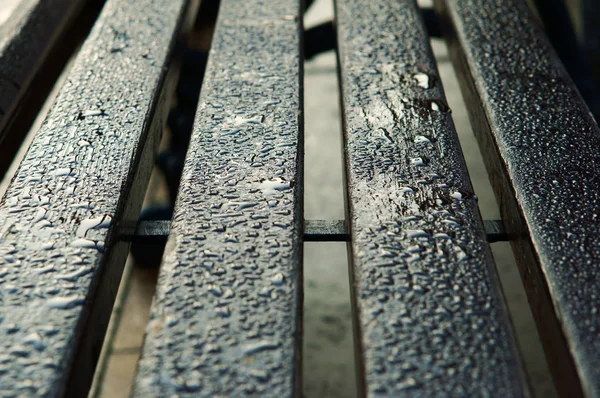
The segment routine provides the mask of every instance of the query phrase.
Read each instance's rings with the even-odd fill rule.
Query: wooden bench
[[[347,221],[332,224],[303,219],[302,7],[296,0],[222,0],[172,222],[136,224],[178,74],[177,40],[190,30],[198,8],[198,0],[107,0],[0,204],[0,396],[87,396],[130,244],[137,234],[164,235],[168,228],[168,239],[134,387],[134,397],[191,396],[300,396],[302,320],[302,241],[316,239],[348,240],[360,396],[528,396],[529,389],[500,288],[488,242],[419,9],[414,0],[336,1],[336,19],[347,187]],[[501,208],[503,222],[516,255],[558,391],[564,396],[600,396],[600,273],[596,270],[600,262],[600,130],[532,13],[522,0],[437,0],[436,8]],[[39,21],[49,3],[39,0],[0,46],[0,146],[11,133],[25,95],[37,95],[33,79],[72,21],[84,14],[84,2],[56,1],[52,16]],[[38,50],[14,55],[24,37]]]

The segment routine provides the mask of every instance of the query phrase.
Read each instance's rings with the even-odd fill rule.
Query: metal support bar
[[[509,240],[507,232],[505,230],[502,220],[484,220],[484,228],[486,232],[488,242],[491,243],[505,241]]]
[[[345,220],[304,220],[304,241],[349,241],[349,236]]]
[[[170,220],[147,220],[136,223],[121,223],[119,231],[119,239],[125,241],[140,241],[161,243],[165,244],[168,237],[170,228]],[[336,241],[341,242],[350,240],[345,220],[304,220],[304,241],[312,242],[323,241],[331,242]],[[501,220],[485,220],[484,225],[488,241],[491,243],[503,241],[508,241],[508,235],[505,230]]]

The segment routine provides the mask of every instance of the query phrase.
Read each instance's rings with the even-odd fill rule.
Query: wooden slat
[[[31,396],[86,396],[108,321],[127,252],[127,244],[112,245],[119,220],[135,220],[139,211],[167,110],[167,99],[173,84],[167,70],[177,32],[191,23],[197,2],[182,0],[138,0],[134,2],[110,0],[80,52],[45,122],[35,137],[0,206],[0,257],[2,337],[0,341],[2,356],[0,395]],[[183,21],[186,10],[191,11],[189,21]]]
[[[429,44],[416,4],[411,0],[376,0],[362,1],[338,0],[336,10],[341,81],[349,206],[351,273],[361,394],[369,396],[525,396],[528,391],[478,209]]]
[[[600,312],[600,223],[598,219],[600,204],[600,131],[549,43],[524,2],[519,0],[466,0],[437,3],[438,9],[443,15],[453,61],[457,67],[471,115],[472,124],[481,146],[496,193],[507,231],[513,240],[513,245],[546,352],[559,392],[568,397],[581,395],[600,396]]]
[[[0,151],[3,155],[0,159],[0,177],[4,175],[23,137],[50,89],[81,36],[89,25],[89,18],[96,14],[102,3],[102,0],[23,0],[5,24],[0,27],[0,94]]]
[[[213,41],[168,243],[148,326],[134,392],[135,397],[192,396],[263,396],[282,397],[298,395],[300,365],[302,254],[301,215],[302,174],[299,163],[302,156],[302,118],[299,2],[294,0],[222,0]]]

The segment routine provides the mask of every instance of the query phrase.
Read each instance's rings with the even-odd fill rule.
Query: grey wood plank
[[[470,117],[492,180],[503,218],[512,243],[558,390],[564,396],[600,396],[600,315],[598,311],[600,292],[600,224],[597,217],[600,204],[600,130],[524,0],[465,1],[438,1],[436,5],[443,18],[451,55],[462,83],[463,93],[471,110]]]
[[[528,390],[483,225],[422,20],[414,0],[338,0],[336,8],[349,213],[352,298],[355,317],[358,366],[362,383],[358,392],[367,396],[420,397],[447,396],[527,396]]]
[[[300,2],[293,0],[222,0],[194,127],[156,294],[154,300],[133,395],[137,397],[188,396],[239,396],[282,397],[299,395],[301,316],[302,194],[302,61],[300,57]]]
[[[85,32],[83,25],[90,25],[88,15],[96,14],[102,2],[98,0],[57,0],[53,1],[35,0],[24,0],[17,7],[9,19],[0,29],[0,104],[0,151],[4,154],[0,159],[0,176],[2,176],[12,160],[11,154],[15,152],[35,115],[63,66],[71,54],[78,40]]]
[[[105,332],[127,252],[127,243],[115,244],[116,227],[121,220],[135,220],[139,211],[167,110],[167,99],[173,86],[172,75],[177,69],[167,70],[173,55],[174,40],[179,31],[191,24],[197,2],[182,0],[140,0],[133,2],[109,0],[79,54],[44,123],[36,135],[0,205],[0,278],[2,288],[0,298],[1,329],[0,396],[86,396]],[[188,10],[192,18],[184,18]]]

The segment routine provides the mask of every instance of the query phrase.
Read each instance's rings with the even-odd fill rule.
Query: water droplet
[[[407,248],[407,252],[412,253],[417,253],[423,251],[423,249],[418,245],[414,245]]]
[[[38,274],[42,274],[53,271],[54,269],[54,264],[50,264],[50,265],[37,269],[34,272]]]
[[[73,295],[70,296],[55,297],[47,300],[48,307],[58,309],[67,309],[83,303],[85,299],[83,295]]]
[[[16,293],[19,290],[16,285],[12,284],[4,284],[3,288],[3,292],[4,291],[10,294]]]
[[[219,286],[210,284],[212,285],[210,285],[207,286],[207,290],[211,293],[217,297],[221,297],[223,293],[223,291]]]
[[[60,176],[67,176],[71,174],[71,168],[59,168],[54,170],[49,174],[51,175],[59,177]]]
[[[97,229],[108,228],[111,223],[111,216],[103,216],[94,218],[86,219],[81,222],[76,232],[76,236],[85,237],[88,231],[92,229]]]
[[[51,242],[45,242],[40,245],[41,249],[46,250],[52,250],[54,247],[54,242],[50,241]]]
[[[265,105],[267,106],[280,104],[282,102],[279,100],[273,100],[269,101],[265,101],[264,104]]]
[[[414,142],[417,143],[429,143],[431,142],[429,138],[426,137],[421,135],[417,135],[416,137],[415,135]]]
[[[235,123],[239,125],[244,124],[261,124],[264,120],[264,116],[262,115],[257,115],[257,116],[250,118],[237,118],[235,122]]]
[[[404,390],[411,389],[418,387],[418,383],[415,378],[410,377],[405,380],[397,384],[397,388],[400,390]]]
[[[449,219],[445,219],[441,222],[447,225],[455,227],[459,227],[461,225],[457,221]]]
[[[442,102],[443,101],[435,100],[430,100],[429,103],[430,108],[434,111],[439,112],[446,112],[450,111],[449,106]]]
[[[463,195],[459,192],[457,191],[452,193],[451,192],[450,196],[455,199],[457,200],[461,200],[463,199]]]
[[[258,204],[254,202],[241,202],[239,203],[232,203],[238,207],[234,210],[236,211],[239,211],[256,206]]]
[[[35,174],[28,176],[26,179],[27,182],[41,182],[42,180],[42,175],[40,174]]]
[[[221,317],[224,318],[226,318],[230,316],[230,311],[228,307],[218,307],[216,310],[216,314]]]
[[[39,208],[41,209],[38,209],[35,216],[32,221],[32,223],[36,223],[46,218],[47,210],[48,209],[43,208]]]
[[[271,180],[264,180],[259,184],[259,188],[266,194],[274,194],[279,191],[283,191],[288,189],[291,187],[291,183],[278,178]]]
[[[430,87],[430,76],[424,73],[418,73],[412,76],[417,81],[417,85],[425,89],[429,89]]]
[[[270,340],[262,340],[257,342],[250,344],[245,345],[243,349],[244,355],[254,355],[254,354],[262,351],[274,349],[280,345],[276,341]]]
[[[271,278],[271,283],[274,285],[279,286],[283,284],[284,280],[284,275],[281,273],[275,273]]]
[[[410,160],[412,165],[417,166],[425,166],[425,164],[422,158],[418,157],[417,158],[413,158]]]
[[[65,280],[74,281],[76,280],[83,275],[88,274],[91,270],[87,267],[80,267],[80,268],[70,273],[60,275],[56,278]]]
[[[83,202],[81,203],[73,204],[72,206],[73,208],[88,209],[93,209],[95,205],[90,202]]]
[[[462,248],[458,247],[455,248],[455,253],[457,254],[457,258],[459,261],[463,261],[468,259],[469,257]]]
[[[266,382],[268,381],[270,377],[268,372],[265,370],[251,369],[249,373],[254,377],[257,379],[262,382]]]
[[[50,202],[50,197],[46,196],[40,196],[39,195],[38,200],[40,206],[47,205],[48,205],[52,202]]]
[[[416,230],[406,230],[406,233],[408,238],[412,238],[429,237],[429,235],[426,231],[418,229]]]
[[[72,248],[73,247],[84,248],[97,248],[96,242],[92,240],[86,239],[77,239],[71,243]]]
[[[21,357],[28,357],[30,354],[30,349],[29,347],[25,345],[20,344],[12,347],[10,351],[13,355]]]
[[[37,328],[39,329],[40,333],[46,336],[52,336],[58,333],[60,331],[59,330],[56,326],[50,325],[43,325]]]
[[[39,351],[43,350],[46,346],[46,345],[41,335],[35,332],[33,332],[26,336],[23,340],[23,344],[29,345],[32,346]]]
[[[104,115],[104,111],[102,110],[85,110],[82,115],[85,117],[90,117]]]

